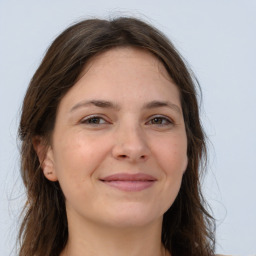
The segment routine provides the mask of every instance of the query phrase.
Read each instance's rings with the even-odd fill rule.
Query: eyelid
[[[154,115],[152,116],[151,116],[147,122],[146,123],[146,124],[153,120],[155,118],[157,118],[165,120],[169,123],[167,124],[153,124],[151,125],[163,126],[174,125],[175,123],[173,119],[167,116],[163,115]]]
[[[96,125],[94,126],[99,125],[111,123],[105,119],[107,118],[105,118],[98,114],[92,114],[94,115],[90,115],[82,118],[79,122],[79,123],[83,124],[92,125]],[[104,123],[95,124],[93,123],[87,123],[85,122],[91,119],[94,119],[92,118],[97,118],[105,121],[104,122]]]
[[[110,121],[105,117],[99,114],[93,114],[82,118],[79,122],[81,124],[92,126],[96,126],[108,124],[111,124],[111,121]],[[157,114],[155,115],[150,116],[146,122],[146,125],[163,126],[170,126],[175,124],[174,120],[168,116],[162,115]],[[150,124],[150,123],[154,118],[158,119],[162,119],[164,121],[168,123],[162,124]],[[93,118],[103,120],[103,124],[102,122],[98,123],[88,123],[86,122]]]

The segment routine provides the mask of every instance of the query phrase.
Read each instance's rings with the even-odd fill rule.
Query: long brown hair
[[[58,106],[62,98],[74,84],[85,65],[91,57],[114,47],[130,46],[139,47],[152,53],[161,60],[169,74],[179,89],[188,142],[188,166],[183,178],[179,193],[175,201],[168,211],[164,214],[162,230],[162,242],[167,250],[171,252],[172,256],[209,256],[214,254],[214,233],[215,229],[214,220],[208,212],[201,192],[200,177],[200,167],[206,156],[205,136],[200,123],[197,98],[196,81],[173,45],[160,31],[143,21],[133,18],[122,17],[111,20],[91,19],[80,22],[66,29],[62,34],[57,37],[48,50],[41,64],[32,78],[23,103],[22,114],[19,129],[19,135],[22,142],[21,153],[21,173],[27,193],[27,200],[23,213],[23,220],[19,235],[20,247],[19,256],[58,256],[65,247],[68,237],[68,230],[65,206],[65,199],[58,182],[51,182],[44,177],[37,155],[32,144],[32,137],[41,136],[50,144],[50,137],[53,130]]]

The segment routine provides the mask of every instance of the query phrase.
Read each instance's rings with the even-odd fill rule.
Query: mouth
[[[157,180],[156,178],[150,175],[141,173],[135,174],[120,173],[118,174],[114,174],[100,179],[100,181],[107,185],[118,189],[124,191],[131,191],[129,192],[136,191],[140,191],[148,188],[152,186]]]

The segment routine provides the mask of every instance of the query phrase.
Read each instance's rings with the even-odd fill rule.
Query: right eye
[[[107,124],[108,122],[103,118],[99,116],[89,116],[87,117],[82,119],[81,122],[82,124],[93,125],[95,126],[103,124]]]

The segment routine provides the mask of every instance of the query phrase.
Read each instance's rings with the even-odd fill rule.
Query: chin
[[[146,209],[136,208],[128,207],[130,208],[122,208],[112,213],[108,213],[108,217],[106,220],[109,224],[110,225],[114,227],[124,228],[141,227],[148,225],[151,223],[158,221],[162,221],[162,219],[163,215],[160,213],[156,214],[152,214],[152,211],[146,211]]]

